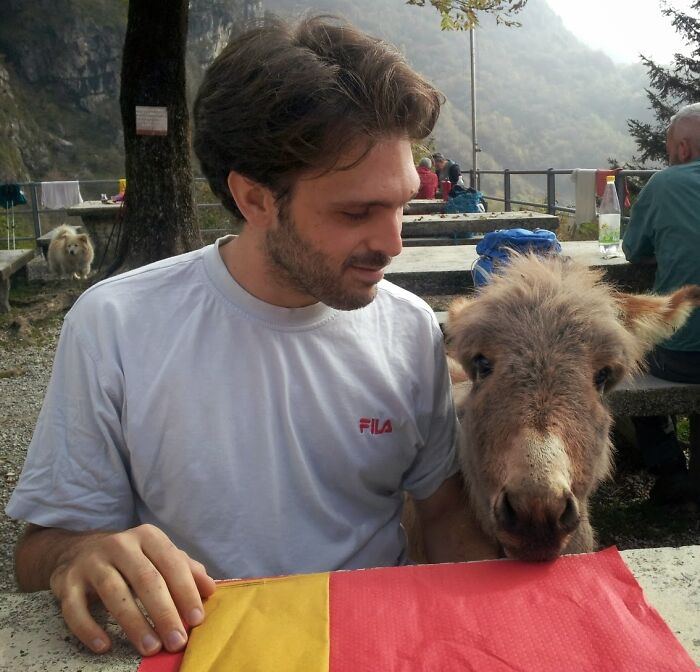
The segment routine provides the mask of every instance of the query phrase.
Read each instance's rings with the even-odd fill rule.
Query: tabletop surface
[[[102,617],[115,641],[114,649],[102,656],[96,656],[83,649],[65,628],[58,608],[50,593],[44,591],[30,594],[0,593],[0,670],[22,670],[28,672],[60,671],[65,672],[135,672],[140,660],[114,626]],[[643,589],[647,599],[657,610],[696,663],[700,664],[700,545],[678,548],[657,548],[622,551],[621,555]]]
[[[4,279],[8,278],[16,271],[24,265],[34,257],[35,253],[33,249],[18,249],[14,250],[0,250],[0,278]]]
[[[475,245],[445,245],[426,247],[405,247],[399,255],[393,259],[386,272],[387,278],[400,273],[412,273],[457,272],[470,271],[478,256]],[[562,247],[562,254],[569,256],[577,262],[587,266],[609,266],[630,265],[623,256],[606,259],[601,258],[597,241],[566,241],[561,243]]]
[[[521,221],[526,222],[530,220],[538,220],[551,222],[558,221],[558,216],[532,211],[514,211],[510,212],[500,211],[495,212],[457,213],[403,214],[402,219],[403,223],[416,222],[466,221]]]
[[[104,214],[117,211],[122,207],[122,203],[103,203],[98,200],[89,200],[66,209],[66,214],[73,216],[81,216],[87,214]]]

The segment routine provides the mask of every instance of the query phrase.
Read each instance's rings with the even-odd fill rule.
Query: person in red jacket
[[[436,174],[432,169],[432,162],[430,158],[424,156],[420,161],[417,167],[417,171],[420,179],[420,187],[416,197],[418,199],[435,199],[438,186],[438,178]]]

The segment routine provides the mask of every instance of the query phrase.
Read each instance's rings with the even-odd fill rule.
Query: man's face
[[[419,182],[412,158],[410,142],[404,139],[388,139],[376,144],[358,164],[347,170],[338,170],[322,175],[302,177],[295,184],[290,201],[280,208],[276,225],[267,231],[264,246],[271,273],[281,290],[280,304],[292,307],[319,302],[346,311],[368,305],[376,295],[376,287],[392,257],[400,254],[403,206],[417,191]],[[362,148],[356,147],[343,156],[339,165],[347,165],[360,155]]]
[[[436,159],[435,161],[435,165],[437,170],[442,170],[446,163],[446,159]]]

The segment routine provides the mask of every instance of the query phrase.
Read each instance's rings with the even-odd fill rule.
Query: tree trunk
[[[188,0],[130,0],[122,65],[120,103],[124,133],[127,188],[124,206],[123,231],[117,263],[110,270],[125,270],[200,247],[202,243],[196,221],[193,192],[193,177],[190,156],[190,136],[186,92],[185,58],[188,16]],[[165,108],[167,112],[167,133],[163,135],[136,134],[136,106]]]

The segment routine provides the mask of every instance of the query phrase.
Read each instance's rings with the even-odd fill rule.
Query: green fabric
[[[660,293],[668,293],[688,284],[700,284],[700,158],[691,162],[672,166],[653,175],[634,205],[622,245],[625,255],[630,262],[637,262],[646,257],[655,257],[657,262],[654,291]],[[697,309],[683,328],[661,345],[667,349],[681,351],[700,351],[700,309]]]

